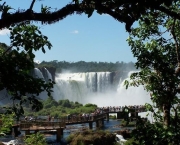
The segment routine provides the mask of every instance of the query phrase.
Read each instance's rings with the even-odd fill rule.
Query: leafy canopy
[[[33,8],[35,4],[36,0],[31,0],[31,3],[29,8],[28,9],[20,8],[18,10],[14,10],[12,6],[10,6],[5,2],[1,0],[0,9],[1,14],[0,25],[0,29],[7,28],[11,26],[13,24],[17,24],[21,22],[30,21],[38,21],[42,23],[43,24],[50,24],[55,23],[65,18],[69,15],[76,13],[76,14],[80,14],[84,13],[88,15],[89,18],[93,13],[95,11],[100,14],[107,14],[111,16],[117,20],[117,21],[122,22],[126,24],[126,29],[129,33],[131,31],[131,27],[134,22],[142,18],[142,15],[146,14],[151,10],[156,10],[161,11],[170,16],[175,17],[180,20],[180,14],[175,11],[169,8],[172,4],[172,3],[177,1],[175,0],[150,0],[152,1],[146,0],[74,0],[61,8],[57,8],[55,11],[49,6],[43,5],[43,1],[42,4],[41,8],[39,8],[39,12],[35,12]]]
[[[45,47],[51,48],[51,44],[46,36],[42,35],[40,31],[37,26],[30,24],[24,23],[20,23],[20,24],[13,26],[9,27],[10,32],[10,36],[11,44],[8,48],[1,53],[0,62],[1,69],[0,70],[0,90],[6,89],[8,95],[5,97],[9,96],[12,100],[13,103],[10,109],[14,110],[14,112],[18,115],[24,114],[22,105],[28,101],[31,105],[33,110],[38,110],[42,109],[42,105],[38,100],[36,96],[37,96],[43,91],[47,91],[48,95],[52,92],[51,88],[53,87],[53,80],[48,83],[41,79],[35,78],[32,77],[31,72],[34,68],[34,58],[35,56],[33,52],[41,49],[44,53],[45,51]]]
[[[146,104],[147,110],[152,112],[155,120],[153,124],[139,120],[137,127],[134,131],[134,135],[138,141],[142,144],[162,145],[165,144],[179,144],[180,140],[177,138],[180,134],[180,124],[179,120],[180,118],[179,105],[180,101],[179,97],[180,73],[180,53],[179,49],[180,39],[180,32],[179,30],[180,22],[177,18],[169,16],[165,13],[158,10],[151,10],[148,14],[144,14],[139,22],[139,27],[133,28],[128,39],[127,40],[131,48],[134,57],[137,57],[136,67],[142,70],[131,75],[132,82],[126,82],[127,87],[130,85],[136,86],[143,85],[145,89],[149,92],[153,104]],[[180,0],[172,3],[172,5],[168,8],[175,12],[179,13]]]

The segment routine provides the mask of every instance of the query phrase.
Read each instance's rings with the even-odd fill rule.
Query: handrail
[[[121,110],[117,111],[118,110],[111,110],[107,109],[109,110],[103,110],[104,112],[100,114],[96,114],[87,116],[76,115],[78,116],[72,116],[69,118],[68,116],[66,117],[59,118],[55,121],[42,121],[38,120],[34,121],[28,121],[22,120],[20,123],[20,128],[29,128],[34,126],[41,127],[50,127],[48,126],[55,127],[65,127],[67,123],[72,123],[76,124],[77,123],[92,122],[102,119],[105,119],[103,118],[107,117],[107,113],[112,112],[117,112],[115,113],[122,112]],[[130,111],[128,112],[141,112],[145,111],[145,108],[137,108],[139,109],[130,108]]]

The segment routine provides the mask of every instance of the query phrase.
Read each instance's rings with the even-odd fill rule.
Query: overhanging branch
[[[141,3],[137,0],[133,1],[134,0],[123,0],[118,3],[114,3],[114,0],[110,3],[100,3],[100,5],[96,6],[91,6],[95,3],[90,3],[92,4],[88,5],[85,0],[85,3],[77,4],[69,4],[58,10],[54,12],[48,13],[37,13],[32,11],[33,6],[36,0],[32,0],[32,2],[30,8],[24,12],[18,11],[14,13],[10,13],[6,16],[0,19],[0,29],[6,28],[13,24],[15,24],[26,21],[38,21],[44,24],[51,24],[59,21],[65,18],[69,15],[71,15],[75,13],[79,14],[86,13],[90,6],[94,7],[94,10],[100,11],[105,14],[108,14],[120,22],[122,22],[126,23],[126,30],[129,31],[132,24],[141,17],[142,14],[146,13],[145,9],[146,10],[152,8],[163,12],[172,17],[174,17],[180,21],[180,17],[179,13],[177,13],[166,8],[161,5],[153,4],[157,6],[155,7],[153,6],[148,3],[146,3],[150,5],[144,5],[143,9],[140,6]],[[134,5],[136,1],[139,6],[138,8],[137,5]],[[119,11],[114,10],[119,8]],[[129,14],[133,14],[133,16],[131,15]],[[139,9],[138,11],[136,10]]]

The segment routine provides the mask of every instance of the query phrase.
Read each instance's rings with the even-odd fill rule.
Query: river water
[[[102,127],[102,130],[112,132],[112,133],[118,131],[126,129],[130,129],[131,131],[132,127],[129,127],[123,128],[120,126],[121,120],[115,120],[109,119],[111,120],[107,121],[105,119],[104,123],[104,127]],[[89,128],[89,124],[87,123],[83,124],[73,125],[67,125],[63,132],[63,140],[64,140],[72,133],[78,132],[80,131],[84,131],[82,130],[87,129]],[[56,135],[50,135],[52,136],[47,136],[47,139],[49,143],[54,142],[55,142],[56,138]],[[96,130],[96,123],[93,123],[93,130]]]
[[[89,124],[87,123],[83,124],[73,125],[67,125],[63,132],[63,136],[62,140],[64,140],[72,133],[74,133],[80,131],[84,131],[82,130],[87,129],[89,128]],[[102,130],[106,130],[112,132],[112,133],[123,129],[133,129],[131,128],[124,128],[120,127],[120,122],[122,121],[118,120],[114,120],[110,119],[109,121],[104,120],[104,128],[103,126]],[[56,135],[48,134],[46,134],[46,138],[48,143],[48,145],[54,145],[58,144],[63,145],[63,143],[59,144],[61,143],[56,143]],[[12,140],[16,139],[11,136],[13,135],[7,135],[9,136],[1,137],[0,140],[2,142],[10,142],[8,141]],[[96,123],[93,123],[93,130],[96,130]],[[24,132],[22,131],[21,130],[21,135],[17,138],[21,138],[19,137],[24,136]]]

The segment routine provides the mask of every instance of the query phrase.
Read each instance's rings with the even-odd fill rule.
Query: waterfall
[[[52,81],[52,76],[49,71],[45,68],[42,68],[41,70],[37,68],[34,68],[33,75],[33,77],[38,78],[40,78],[45,81],[48,82],[50,78]],[[37,97],[41,99],[47,99],[48,98],[47,93],[46,91],[42,92],[37,96]]]
[[[52,76],[46,68],[42,68],[44,69],[44,73],[40,70],[38,68],[34,68],[33,73],[32,71],[32,76],[35,78],[40,78],[47,82],[50,78],[52,81]],[[10,97],[7,92],[6,89],[4,89],[0,91],[0,105],[1,105],[9,103],[11,104],[12,102],[12,100],[10,100]],[[45,99],[49,96],[47,96],[47,92],[43,92],[38,96],[36,97],[39,97],[41,99]]]
[[[113,87],[111,77],[111,72],[89,72],[87,73],[67,73],[57,74],[55,78],[56,86],[55,84],[54,91],[54,95],[53,95],[55,100],[68,99],[71,101],[77,101],[83,104],[89,103],[93,103],[98,105],[99,106],[112,106],[135,105],[142,105],[146,103],[146,102],[150,102],[150,98],[149,93],[146,92],[143,88],[143,86],[135,87],[130,87],[126,90],[124,83],[125,80],[129,80],[129,77],[132,72],[129,73],[127,78],[124,80],[122,82],[120,77],[119,83],[116,87],[116,89],[112,89]]]
[[[97,87],[98,92],[104,92],[108,89],[111,89],[109,88],[110,86],[110,72],[99,72],[101,73],[97,73],[97,76],[98,80],[97,78],[98,89]]]
[[[44,77],[42,73],[38,68],[34,68],[33,77],[36,78],[40,78],[44,80]]]
[[[48,82],[50,78],[52,81],[52,76],[49,71],[45,68],[41,68],[43,69],[41,70],[37,68],[34,68],[33,75],[34,78],[40,78],[47,82]]]
[[[45,74],[44,78],[47,83],[49,80],[49,79],[52,80],[52,76],[50,72],[45,68],[44,68],[45,70]]]
[[[56,77],[55,81],[56,83],[54,90],[54,98],[57,100],[64,99],[68,99],[72,101],[77,101],[83,103],[83,100],[88,97],[86,96],[97,94],[98,92],[102,92],[104,93],[108,90],[111,83],[110,80],[110,72],[96,72],[98,73],[93,72],[90,72],[86,73],[71,73],[57,74]]]
[[[56,101],[63,99],[68,99],[71,101],[76,101],[83,104],[91,103],[96,104],[99,106],[113,106],[134,105],[142,105],[146,103],[147,102],[151,102],[149,93],[148,93],[144,90],[143,86],[135,87],[130,87],[126,90],[124,85],[124,81],[129,79],[129,77],[132,72],[129,73],[127,78],[124,80],[121,78],[115,80],[120,83],[119,84],[115,86],[112,78],[112,73],[110,72],[88,72],[86,73],[64,73],[56,74],[55,79],[56,84],[54,86],[52,95]],[[46,81],[53,78],[49,72],[46,68],[41,69],[35,68],[33,72],[33,76],[36,78],[40,78]],[[48,97],[46,92],[42,92],[38,97],[41,99],[47,99],[47,96]],[[1,99],[5,93],[3,90]]]

